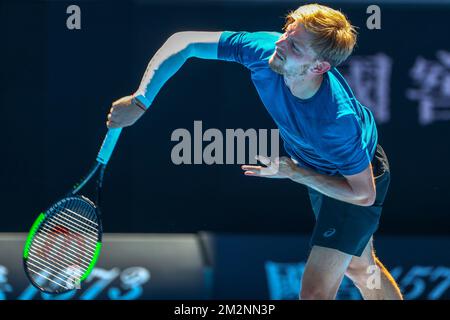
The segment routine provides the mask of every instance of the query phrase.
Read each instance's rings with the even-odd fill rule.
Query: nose
[[[283,50],[283,51],[286,50],[287,37],[286,37],[284,33],[275,43],[275,45]]]

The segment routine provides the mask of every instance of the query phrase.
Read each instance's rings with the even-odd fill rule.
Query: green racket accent
[[[80,281],[84,281],[89,275],[92,271],[96,263],[99,256],[102,245],[102,243],[101,242],[97,242],[95,251],[94,256],[88,268],[81,278],[80,277]]]
[[[46,215],[43,213],[41,213],[35,221],[32,226],[27,238],[24,250],[23,256],[26,260],[28,258],[30,246],[33,238],[42,221],[44,220]]]

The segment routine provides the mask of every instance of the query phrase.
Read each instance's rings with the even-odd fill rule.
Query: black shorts
[[[390,183],[390,171],[387,157],[381,146],[377,145],[376,152],[372,161],[373,173],[376,185],[376,199],[373,205],[368,207],[355,205],[328,197],[315,190],[308,188],[310,198],[316,221],[310,245],[316,245],[336,249],[345,253],[356,256],[360,256],[375,231],[377,230],[384,200]]]

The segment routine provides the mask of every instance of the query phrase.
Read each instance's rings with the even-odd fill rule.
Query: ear
[[[325,61],[317,61],[313,67],[312,70],[313,73],[318,74],[323,74],[328,71],[330,70],[331,66],[329,62]]]

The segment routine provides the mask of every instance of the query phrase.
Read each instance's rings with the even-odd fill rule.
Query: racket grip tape
[[[97,156],[97,161],[105,165],[107,164],[110,158],[122,131],[122,128],[110,128],[107,133],[104,139],[101,147]]]

